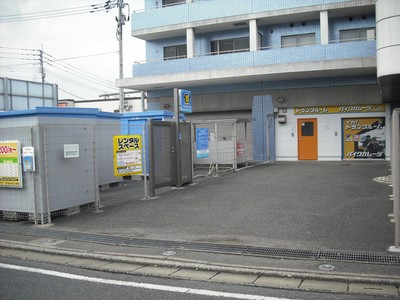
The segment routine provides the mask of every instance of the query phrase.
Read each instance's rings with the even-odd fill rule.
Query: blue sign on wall
[[[208,128],[196,128],[196,146],[197,144],[196,153],[196,157],[199,158],[204,158],[209,157],[209,132]]]
[[[192,113],[192,99],[191,92],[186,90],[180,89],[179,90],[179,100],[180,112],[188,113]]]

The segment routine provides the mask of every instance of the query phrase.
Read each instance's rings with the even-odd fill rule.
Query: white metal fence
[[[392,174],[393,196],[394,204],[395,238],[395,246],[390,249],[397,252],[400,252],[400,109],[394,109],[392,117],[392,147],[391,162]]]
[[[241,166],[245,166],[253,158],[252,135],[251,121],[246,119],[225,119],[227,120],[192,121],[192,137],[193,165],[195,171],[206,168],[212,173],[216,174],[228,170],[236,170]]]

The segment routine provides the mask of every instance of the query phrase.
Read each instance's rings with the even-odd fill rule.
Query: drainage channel
[[[96,234],[75,232],[23,227],[5,226],[0,226],[0,233],[28,235],[85,242],[98,243],[120,246],[153,247],[180,250],[232,254],[248,256],[257,256],[294,259],[329,260],[351,262],[374,263],[400,265],[400,255],[392,254],[369,252],[359,252],[337,251],[323,250],[319,251],[313,250],[289,249],[265,247],[248,246],[221,244],[194,242],[131,238],[127,238],[115,236],[111,236]]]

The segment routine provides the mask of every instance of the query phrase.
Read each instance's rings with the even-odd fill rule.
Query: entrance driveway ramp
[[[53,218],[52,226],[35,226],[22,222],[15,223],[3,222],[0,228],[0,255],[63,263],[80,267],[127,273],[211,281],[292,289],[399,296],[400,274],[400,255],[386,251],[394,240],[394,227],[387,215],[393,212],[393,203],[390,199],[391,189],[389,182],[373,179],[389,176],[388,161],[342,161],[338,162],[281,162],[264,164],[213,177],[203,178],[181,189],[164,189],[155,191],[159,198],[143,201],[143,181],[131,181],[120,186],[101,191],[102,213],[87,210],[75,215]]]

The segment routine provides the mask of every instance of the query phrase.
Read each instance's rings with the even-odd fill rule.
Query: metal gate
[[[150,120],[148,129],[149,137],[148,146],[149,144],[149,196],[154,197],[155,193],[155,189],[167,186],[176,186],[178,182],[177,177],[180,173],[181,178],[180,183],[182,184],[192,182],[193,178],[192,173],[191,138],[191,123],[180,123],[180,129],[179,140],[176,135],[176,124],[173,122]],[[177,154],[179,153],[180,164],[179,164],[181,171],[177,173]],[[177,151],[178,142],[180,145],[180,151]]]
[[[192,170],[193,172],[192,163],[192,154],[191,131],[191,123],[187,122],[183,123],[180,123],[181,145],[180,159],[181,161],[180,168],[181,166],[181,184],[190,183],[193,181],[193,177]]]

